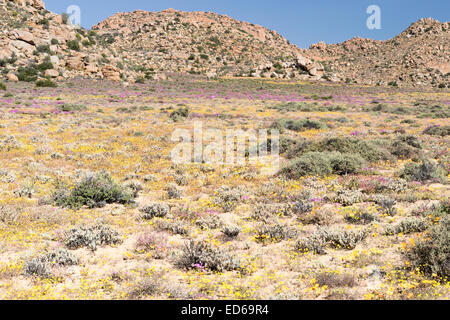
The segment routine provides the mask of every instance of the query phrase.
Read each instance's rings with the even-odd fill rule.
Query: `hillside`
[[[295,77],[320,79],[322,72],[322,66],[307,60],[300,53],[300,49],[275,32],[254,24],[238,21],[227,16],[208,12],[184,12],[170,9],[160,12],[136,11],[130,13],[119,13],[92,27],[99,35],[110,37],[111,48],[123,56],[130,69],[143,70],[155,70],[199,74],[207,74],[288,78]]]
[[[0,15],[6,18],[0,22],[3,33],[0,36],[0,65],[3,74],[9,81],[34,80],[45,77],[60,79],[78,77],[103,78],[110,80],[134,82],[149,79],[165,79],[170,72],[201,74],[213,77],[226,75],[241,76],[260,76],[276,78],[287,78],[294,77],[319,80],[324,72],[322,66],[302,57],[298,48],[288,42],[277,33],[259,26],[211,13],[192,12],[186,13],[170,10],[157,13],[138,11],[131,13],[119,13],[100,23],[91,30],[75,29],[65,16],[48,12],[41,1],[32,2],[0,0]]]
[[[328,45],[322,42],[311,46],[309,50],[301,52],[308,57],[324,64],[328,75],[340,80],[374,85],[378,84],[383,85],[405,85],[443,87],[450,87],[450,22],[441,23],[431,18],[418,20],[399,35],[388,41],[378,41],[369,39],[355,38],[339,44]]]

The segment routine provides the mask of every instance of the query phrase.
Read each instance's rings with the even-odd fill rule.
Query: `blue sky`
[[[450,20],[450,0],[299,0],[154,0],[44,0],[48,10],[58,13],[65,12],[69,5],[78,5],[81,9],[81,23],[83,27],[89,28],[93,25],[117,12],[126,12],[139,9],[151,11],[158,11],[170,8],[186,11],[211,11],[228,15],[236,19],[258,24],[276,31],[301,48],[305,48],[314,43],[321,41],[328,43],[338,43],[356,36],[381,40],[390,39],[405,29],[412,23],[423,17],[432,17],[442,22]],[[381,10],[381,30],[368,30],[366,23],[369,16],[366,12],[369,5],[378,5]]]

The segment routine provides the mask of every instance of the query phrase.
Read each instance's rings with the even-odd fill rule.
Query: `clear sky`
[[[117,12],[127,12],[137,10],[159,11],[169,8],[185,11],[212,11],[221,14],[226,14],[236,19],[261,25],[278,32],[292,42],[302,48],[308,48],[311,44],[321,41],[328,43],[336,43],[344,41],[356,36],[381,40],[389,39],[401,32],[418,19],[426,17],[432,17],[442,22],[450,20],[450,0],[54,0],[53,0],[44,0],[47,9],[56,13],[66,12],[67,7],[71,5],[78,5],[81,10],[81,25],[87,29]],[[366,22],[370,15],[365,12],[370,5],[378,5],[381,11],[381,29],[368,30]]]

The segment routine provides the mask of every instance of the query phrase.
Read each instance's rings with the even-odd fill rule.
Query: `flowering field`
[[[76,80],[59,84],[58,88],[37,88],[27,83],[8,84],[0,95],[0,299],[448,299],[450,295],[449,145],[450,123],[450,94],[448,90],[415,91],[406,89],[277,80],[231,79],[207,81],[199,77],[186,78],[173,75],[172,80],[124,86],[104,81]],[[280,170],[274,175],[263,174],[265,167],[260,163],[241,166],[201,164],[173,164],[170,154],[176,143],[171,140],[172,132],[180,128],[191,130],[199,120],[205,128],[245,130],[275,128],[279,130]]]

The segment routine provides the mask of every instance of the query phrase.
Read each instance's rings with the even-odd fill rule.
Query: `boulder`
[[[85,71],[87,73],[98,73],[99,71],[99,70],[96,64],[92,63],[91,63],[86,66]]]
[[[73,57],[69,57],[66,62],[66,65],[68,69],[81,71],[84,70],[85,66],[84,64],[84,60],[82,56],[71,56]]]
[[[18,77],[14,74],[12,73],[8,73],[6,76],[7,80],[13,82],[17,82],[19,81]]]
[[[57,70],[51,69],[47,69],[49,70],[46,70],[44,74],[46,78],[47,77],[56,78],[59,76],[59,72]]]
[[[13,53],[12,51],[7,48],[4,48],[0,50],[0,59],[2,60],[6,59],[10,59],[12,57]]]
[[[50,58],[50,62],[55,65],[59,65],[60,61],[59,57],[55,55],[56,56],[51,56]]]
[[[210,73],[206,73],[206,76],[208,80],[216,80],[218,76],[217,73],[213,72],[208,72]]]
[[[35,46],[23,41],[19,40],[14,40],[10,42],[10,44],[11,46],[21,51],[24,51],[30,53],[34,51],[35,50]]]
[[[11,38],[14,39],[23,41],[29,44],[33,45],[35,44],[35,40],[33,34],[27,31],[23,30],[16,29],[11,32]]]
[[[120,75],[120,69],[116,67],[109,65],[107,65],[102,68],[102,73],[104,78],[108,80],[115,81],[119,81],[121,80]]]

